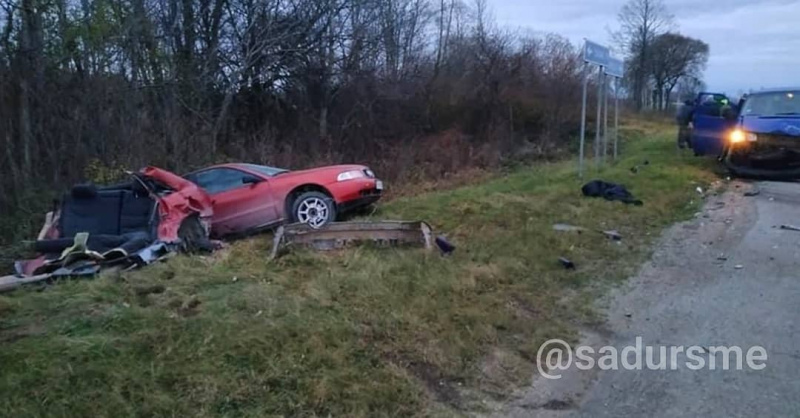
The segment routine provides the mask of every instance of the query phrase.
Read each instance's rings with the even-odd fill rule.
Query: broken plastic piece
[[[435,243],[442,253],[444,255],[449,255],[455,251],[456,247],[447,240],[444,236],[440,235],[435,239]]]
[[[575,269],[576,265],[570,260],[564,257],[559,257],[559,261],[564,268],[570,270]]]
[[[576,232],[580,233],[586,231],[587,229],[582,227],[570,225],[568,224],[554,224],[553,227],[554,230],[562,232]]]

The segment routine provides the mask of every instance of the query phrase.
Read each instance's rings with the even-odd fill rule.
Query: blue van
[[[719,157],[733,174],[749,177],[790,178],[800,178],[800,88],[765,90],[749,94],[736,105],[721,111],[720,107],[696,105],[692,121],[693,125],[691,145],[697,155],[714,155]]]

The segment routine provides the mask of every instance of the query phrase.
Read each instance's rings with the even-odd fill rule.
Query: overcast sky
[[[703,40],[710,45],[710,56],[705,78],[709,89],[734,94],[740,91],[773,87],[800,86],[800,0],[665,0],[665,4],[674,16],[677,32]],[[626,0],[489,0],[499,25],[517,29],[558,33],[579,44],[584,37],[605,44],[610,42],[609,29],[616,29],[617,13]]]

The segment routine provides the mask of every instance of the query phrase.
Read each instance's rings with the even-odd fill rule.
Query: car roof
[[[763,89],[749,93],[749,95],[753,95],[765,93],[774,93],[791,92],[795,92],[800,91],[800,87],[786,87],[782,88],[771,88]]]
[[[243,169],[249,172],[248,165],[252,165],[247,163],[221,163],[223,164],[218,164],[205,167],[192,171],[192,173],[196,172],[205,171],[210,169],[221,168],[234,168]]]

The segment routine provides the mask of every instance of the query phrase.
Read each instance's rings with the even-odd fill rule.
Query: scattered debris
[[[455,251],[456,247],[452,244],[451,244],[442,234],[435,239],[435,243],[442,253],[444,255],[450,255]]]
[[[568,398],[567,400],[562,400],[556,399],[550,400],[540,406],[541,409],[556,411],[560,411],[574,409],[576,406],[573,400]]]
[[[756,189],[745,192],[744,195],[746,197],[752,197],[760,195],[760,190]]]
[[[573,232],[582,233],[590,230],[590,229],[578,226],[571,225],[567,224],[560,223],[553,225],[553,230],[561,232]],[[622,235],[618,231],[614,230],[597,230],[597,232],[601,233],[608,238],[614,241],[619,241],[622,239]]]
[[[714,203],[714,207],[713,207],[708,210],[716,211],[714,210],[719,210],[725,207],[726,205],[726,203],[722,201],[718,201]]]
[[[583,186],[582,191],[583,195],[589,197],[601,197],[610,201],[620,201],[624,203],[639,206],[643,205],[643,202],[634,198],[632,194],[626,189],[624,185],[617,184],[600,180],[593,180]]]
[[[796,231],[800,232],[800,227],[795,226],[791,225],[782,225],[781,224],[780,229],[785,230]]]
[[[552,228],[556,231],[563,232],[576,232],[581,233],[587,231],[587,229],[582,227],[570,225],[568,224],[558,223],[560,224],[554,224]]]
[[[744,268],[744,266],[742,265],[736,265],[734,268],[738,270],[740,270]]]
[[[317,229],[312,228],[306,224],[293,224],[279,227],[274,234],[273,247],[270,258],[275,258],[282,247],[296,245],[307,246],[320,251],[340,249],[350,245],[368,242],[384,246],[409,245],[419,245],[432,250],[434,242],[431,228],[427,223],[419,221],[414,222],[400,221],[361,221],[359,222],[339,222],[329,224],[323,228]],[[451,244],[447,243],[450,253],[456,248]]]
[[[558,260],[562,266],[566,269],[571,270],[576,268],[576,265],[570,260],[564,257],[560,257]]]
[[[641,165],[636,165],[629,170],[634,174],[637,174],[640,170],[642,166],[646,166],[650,165],[650,164],[649,160],[645,160]]]
[[[703,195],[704,195],[704,192],[702,188],[701,187],[697,187],[696,190],[698,194]]]

